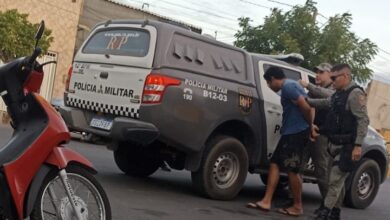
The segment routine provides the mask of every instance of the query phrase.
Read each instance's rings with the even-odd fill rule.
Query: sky
[[[204,34],[216,36],[217,40],[230,44],[235,40],[234,35],[239,29],[237,18],[242,17],[250,17],[252,21],[251,25],[260,25],[264,22],[264,17],[270,14],[270,9],[276,7],[281,9],[285,12],[291,9],[292,5],[301,5],[305,4],[306,0],[114,0],[139,8],[176,20],[185,22],[198,27],[202,28]],[[376,43],[379,48],[378,54],[368,66],[374,71],[374,79],[390,83],[390,0],[317,0],[317,7],[319,11],[318,22],[322,24],[326,23],[328,17],[347,12],[351,13],[353,18],[351,30],[362,39],[369,38],[372,42]]]

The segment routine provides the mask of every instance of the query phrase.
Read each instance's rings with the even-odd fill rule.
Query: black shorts
[[[302,167],[304,164],[304,151],[309,140],[310,133],[308,128],[307,130],[294,134],[287,135],[283,135],[279,141],[277,146],[271,158],[270,162],[278,165],[280,171],[285,172],[291,172],[298,173],[302,171]]]

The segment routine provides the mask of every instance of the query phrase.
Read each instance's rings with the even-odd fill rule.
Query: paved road
[[[303,197],[305,212],[303,216],[298,218],[286,217],[274,211],[267,213],[248,209],[243,206],[248,202],[257,200],[263,195],[265,188],[259,179],[258,175],[249,175],[243,189],[237,198],[232,201],[214,201],[200,197],[192,190],[191,183],[190,173],[183,171],[174,171],[170,172],[158,171],[148,179],[141,179],[133,178],[123,175],[116,166],[113,160],[112,152],[101,146],[84,143],[76,141],[72,141],[69,145],[74,149],[84,155],[94,163],[99,173],[97,177],[105,189],[109,197],[111,203],[114,220],[125,219],[155,220],[159,219],[182,220],[197,220],[201,219],[210,220],[220,219],[229,220],[243,219],[247,220],[262,219],[313,219],[311,214],[318,205],[320,201],[320,197],[316,185],[310,184],[304,184],[304,188]],[[370,207],[365,210],[357,210],[345,208],[342,213],[342,219],[360,220],[389,219],[390,213],[390,180],[387,180],[382,186],[375,201]],[[11,130],[7,127],[0,125],[0,144],[3,145],[11,135]],[[282,205],[286,195],[282,192],[278,196],[274,203],[275,207]]]

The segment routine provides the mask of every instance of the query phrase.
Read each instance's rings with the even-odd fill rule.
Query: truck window
[[[97,32],[91,37],[83,48],[82,52],[88,54],[103,54],[125,56],[143,57],[147,55],[149,48],[150,36],[149,32],[144,30],[138,29],[114,29],[110,28],[108,29],[104,29]]]
[[[284,68],[279,66],[279,67],[284,70],[283,71],[288,79],[296,80],[300,80],[302,77],[301,78],[301,73],[297,71],[294,71],[290,69]],[[265,72],[273,65],[265,64],[264,63],[263,69],[264,67],[264,72]]]
[[[309,81],[310,83],[315,84],[315,77],[314,77],[310,75],[308,75]]]

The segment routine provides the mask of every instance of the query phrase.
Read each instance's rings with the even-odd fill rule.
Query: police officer
[[[322,207],[323,209],[323,202],[327,193],[328,189],[329,173],[331,168],[332,160],[330,155],[328,152],[328,139],[325,135],[321,135],[316,138],[315,142],[312,142],[308,147],[308,151],[313,162],[315,169],[315,176],[316,176],[318,185],[322,198],[321,206],[317,209],[316,209],[314,213],[317,214]],[[332,86],[333,82],[331,79],[331,70],[332,66],[328,63],[321,63],[313,69],[316,74],[315,85],[306,81],[300,80],[300,84],[309,91],[308,96],[311,98],[328,98],[335,92]],[[314,124],[318,126],[322,127],[325,121],[329,109],[316,109],[315,114]]]
[[[329,152],[333,158],[333,162],[329,178],[329,187],[324,202],[324,207],[320,209],[315,219],[320,220],[332,219],[330,220],[340,219],[340,209],[345,193],[344,183],[346,179],[354,168],[356,163],[361,158],[361,144],[367,132],[369,122],[366,105],[366,93],[352,80],[351,69],[348,64],[338,64],[332,68],[331,78],[333,81],[333,86],[337,91],[328,99],[307,99],[310,105],[317,108],[326,107],[331,107],[324,126],[319,128],[319,132],[326,135],[329,140]]]

